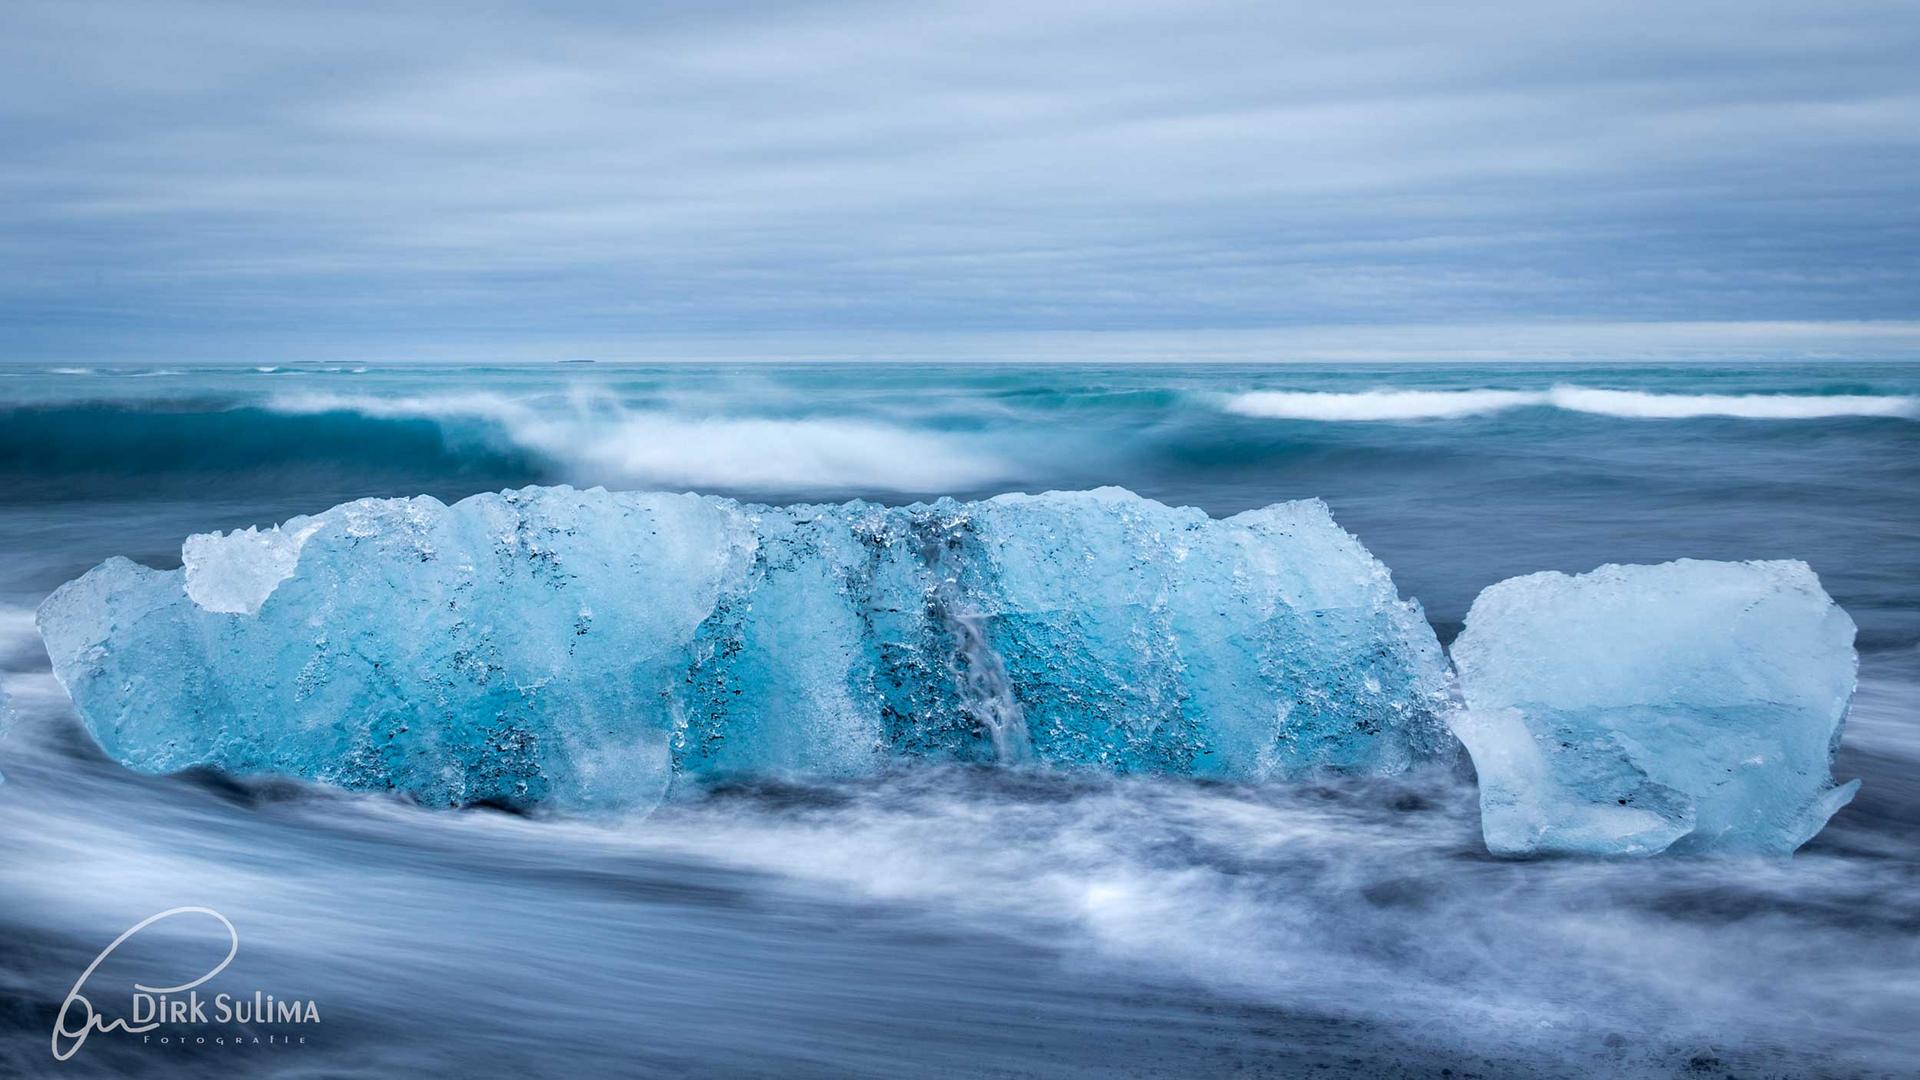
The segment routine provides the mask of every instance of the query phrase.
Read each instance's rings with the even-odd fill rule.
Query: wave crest
[[[1917,401],[1908,396],[1755,394],[1669,394],[1564,386],[1538,391],[1485,389],[1438,391],[1373,390],[1356,392],[1256,391],[1235,395],[1224,404],[1227,412],[1250,417],[1338,422],[1444,419],[1489,415],[1518,408],[1545,407],[1595,415],[1640,419],[1738,418],[1783,420],[1852,417],[1914,417]]]
[[[941,492],[983,487],[1010,477],[1009,463],[941,433],[918,431],[870,421],[808,418],[694,417],[631,408],[604,396],[577,394],[551,408],[500,395],[484,393],[399,397],[315,393],[275,395],[267,407],[289,414],[346,412],[372,418],[483,422],[514,447],[555,463],[568,478],[580,482],[747,490]]]

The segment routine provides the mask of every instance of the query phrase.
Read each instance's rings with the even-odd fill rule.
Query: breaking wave
[[[700,417],[631,408],[604,396],[575,394],[556,407],[541,407],[502,395],[483,393],[398,397],[315,393],[278,395],[268,401],[269,410],[296,415],[347,413],[378,419],[479,421],[491,426],[513,447],[557,464],[562,475],[585,482],[710,488],[812,491],[871,489],[895,492],[925,492],[972,489],[1008,478],[1011,466],[945,435],[869,421],[722,416]]]
[[[624,487],[696,488],[748,493],[841,494],[880,492],[923,494],[983,490],[1015,476],[1007,458],[964,436],[876,420],[831,417],[787,418],[689,414],[637,407],[604,397],[544,397],[530,400],[489,393],[391,397],[289,392],[244,405],[218,399],[59,402],[0,408],[0,477],[16,486],[63,491],[63,478],[82,473],[109,484],[164,475],[193,477],[290,468],[407,474],[430,486],[438,477],[474,489],[539,482]]]
[[[1914,417],[1919,410],[1913,397],[1872,395],[1714,394],[1673,394],[1558,386],[1543,391],[1485,389],[1420,391],[1378,390],[1355,392],[1255,391],[1232,396],[1224,405],[1228,412],[1250,417],[1341,422],[1446,419],[1488,415],[1519,408],[1544,407],[1586,414],[1638,419],[1686,419],[1718,417],[1769,420],[1785,420],[1848,417]]]
[[[212,400],[186,400],[145,403],[88,401],[0,408],[0,475],[12,488],[58,493],[72,489],[71,477],[80,473],[93,485],[145,487],[157,476],[228,477],[251,470],[328,467],[363,475],[389,470],[411,470],[423,476],[483,477],[489,481],[526,483],[557,471],[479,424],[457,425],[416,418],[381,418],[346,412],[294,414]]]

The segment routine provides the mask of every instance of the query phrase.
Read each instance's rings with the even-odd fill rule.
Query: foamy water
[[[1758,420],[1805,420],[1844,417],[1915,417],[1917,400],[1905,395],[1673,394],[1563,386],[1542,390],[1371,390],[1355,392],[1254,391],[1233,396],[1224,403],[1227,411],[1250,417],[1344,422],[1443,419],[1488,415],[1518,408],[1546,408],[1611,417],[1642,419],[1690,419],[1719,417]]]
[[[1916,1072],[1920,976],[1920,424],[1911,423],[1920,367],[1132,368],[377,369],[191,370],[157,379],[15,373],[0,414],[0,673],[19,719],[0,741],[0,980],[13,1004],[0,1021],[0,1075],[576,1075],[593,1072],[807,1076],[1252,1075],[1409,1076],[1898,1076]],[[276,780],[138,776],[99,756],[47,668],[30,611],[55,586],[114,554],[172,567],[185,534],[271,523],[364,495],[437,495],[556,481],[708,489],[768,500],[965,496],[1113,483],[1220,515],[1291,498],[1322,496],[1449,638],[1478,589],[1514,573],[1682,558],[1804,558],[1861,626],[1862,683],[1834,772],[1864,788],[1793,860],[1498,861],[1479,843],[1472,777],[1446,769],[1388,780],[1245,786],[992,768],[903,770],[863,780],[761,780],[685,794],[648,818],[524,818],[488,811],[443,813]],[[326,1019],[307,1048],[152,1050],[131,1037],[96,1035],[73,1061],[56,1067],[47,1040],[61,997],[104,944],[140,919],[177,905],[206,905],[233,919],[242,944],[218,985],[314,998]],[[155,937],[127,978],[185,975],[210,945],[187,925]],[[987,665],[975,690],[1017,760],[1019,707]]]
[[[498,436],[553,463],[567,477],[589,484],[783,489],[809,491],[863,488],[886,492],[968,489],[1008,477],[1012,467],[989,452],[954,439],[890,424],[847,420],[684,415],[631,408],[605,394],[577,392],[535,404],[497,394],[477,393],[392,398],[331,393],[278,394],[267,400],[268,409],[293,414],[344,412],[368,417],[484,421],[496,426]]]
[[[1084,1066],[1183,1075],[1198,1052],[1316,1063],[1332,1076],[1449,1068],[1505,1074],[1668,1076],[1709,1060],[1738,1075],[1752,1069],[1897,1070],[1920,1050],[1907,1019],[1920,1000],[1907,870],[1853,850],[1872,836],[1851,827],[1792,861],[1495,862],[1479,847],[1470,779],[1445,772],[1391,781],[1255,788],[998,769],[923,769],[861,782],[734,788],[675,802],[643,820],[548,820],[434,811],[311,788],[138,778],[86,756],[58,717],[36,714],[10,751],[9,825],[0,838],[9,935],[35,945],[16,978],[61,988],[108,932],[177,901],[209,905],[234,921],[244,942],[233,977],[321,1001],[329,1019],[311,1048],[264,1059],[270,1069],[492,1071],[502,1057],[541,1073],[606,1066],[632,1047],[622,1033],[641,1028],[654,1067],[772,1069],[808,1075],[882,1075],[900,1061],[940,1074],[1034,1070],[1040,1053]],[[138,1048],[101,1038],[86,1050],[95,1065],[142,1066]],[[210,1061],[204,1053],[162,1061],[160,1070]]]

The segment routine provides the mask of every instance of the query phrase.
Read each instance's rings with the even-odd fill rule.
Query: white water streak
[[[478,393],[386,398],[369,395],[277,394],[268,404],[275,411],[297,414],[343,411],[376,418],[419,418],[438,422],[477,421],[494,427],[506,442],[556,463],[578,482],[673,487],[823,491],[862,489],[902,492],[945,492],[986,486],[1011,474],[1008,463],[948,435],[866,420],[687,415],[632,409],[607,396],[577,392],[566,400],[538,405],[496,394]]]
[[[1913,397],[1888,395],[1668,394],[1562,386],[1539,391],[1487,389],[1432,391],[1374,390],[1353,392],[1257,391],[1235,395],[1224,404],[1229,413],[1260,418],[1347,422],[1399,421],[1483,416],[1519,408],[1542,407],[1588,414],[1637,419],[1685,419],[1719,417],[1766,420],[1786,420],[1849,417],[1914,417],[1920,410]]]

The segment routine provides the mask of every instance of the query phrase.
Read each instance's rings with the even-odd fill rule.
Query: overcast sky
[[[1920,353],[1920,4],[1901,2],[1452,3],[853,3],[304,4],[10,0],[0,7],[0,357],[15,359],[360,359],[698,355],[1436,355]]]

